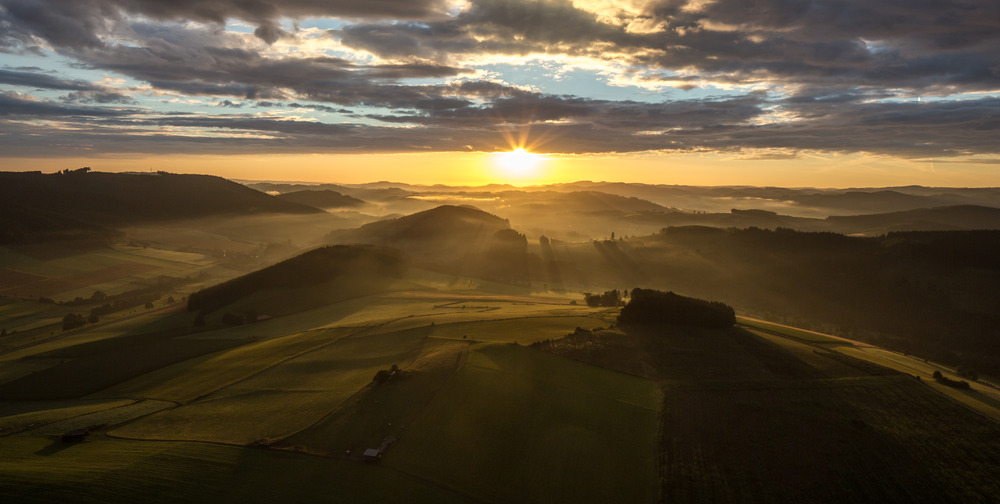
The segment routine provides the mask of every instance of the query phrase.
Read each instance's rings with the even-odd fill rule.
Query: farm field
[[[786,339],[770,333],[745,332],[735,340],[747,353],[724,349],[725,339],[678,334],[658,343],[670,354],[684,356],[677,361],[667,357],[663,363],[673,373],[667,372],[662,439],[663,498],[665,502],[720,502],[736,498],[764,502],[947,502],[988,500],[1000,487],[995,464],[1000,458],[1000,446],[996,442],[996,423],[939,394],[934,384],[891,369],[873,367],[865,353],[876,349],[814,342],[812,352],[802,338]],[[838,357],[829,350],[845,352],[850,358]]]
[[[811,343],[818,343],[822,344],[831,343],[858,343],[834,336],[817,332],[753,318],[745,317],[738,317],[738,323],[744,326],[771,332],[787,337]]]
[[[756,502],[988,502],[1000,489],[1000,475],[995,471],[1000,449],[996,442],[996,424],[968,412],[959,405],[932,392],[911,377],[902,375],[894,377],[807,382],[792,386],[782,382],[749,384],[735,383],[668,388],[663,429],[664,502],[720,502],[736,498]]]
[[[254,441],[281,439],[309,426],[333,410],[344,401],[370,382],[377,371],[407,359],[425,335],[412,331],[408,333],[331,340],[329,344],[290,358],[188,404],[147,418],[112,431],[113,436],[146,439],[210,441],[243,445]]]
[[[740,317],[739,321],[742,325],[765,332],[754,332],[759,336],[790,348],[793,344],[789,339],[805,343],[822,345],[828,349],[909,375],[918,376],[927,383],[929,387],[985,416],[1000,421],[1000,390],[985,381],[979,382],[967,379],[958,375],[954,369],[916,357],[866,344],[843,339],[838,337],[751,318]],[[939,372],[947,378],[956,381],[968,381],[970,390],[962,390],[935,382],[932,376],[935,372]],[[800,358],[809,358],[805,352],[799,352]],[[808,345],[800,345],[804,351],[809,351]]]
[[[0,294],[25,298],[49,297],[58,301],[69,300],[78,297],[89,298],[94,291],[100,290],[110,294],[116,294],[132,288],[133,283],[162,275],[173,277],[183,277],[200,273],[213,267],[217,260],[198,253],[188,253],[165,249],[155,249],[115,245],[54,258],[20,253],[8,248],[0,248],[0,263],[5,266],[0,275],[4,280],[0,285]]]
[[[447,489],[383,467],[340,461],[287,451],[184,442],[135,441],[96,437],[75,445],[66,445],[47,436],[0,437],[0,494],[19,503],[77,502],[82,503],[131,502],[169,503],[184,502],[239,503],[254,502],[295,503],[326,499],[335,502],[390,502],[404,497],[407,502],[446,503],[476,502]]]
[[[986,383],[969,380],[958,375],[953,369],[940,365],[927,362],[922,359],[875,347],[837,347],[837,351],[915,376],[919,376],[931,387],[940,393],[967,406],[975,411],[1000,422],[1000,390]],[[935,371],[939,372],[947,378],[956,381],[968,381],[970,390],[961,390],[935,382],[932,376]]]
[[[472,347],[468,361],[415,422],[407,425],[405,434],[386,456],[382,464],[465,492],[487,502],[609,502],[652,502],[656,500],[655,449],[648,441],[655,438],[661,395],[655,382],[566,360],[524,347],[507,344],[477,344]]]
[[[570,305],[570,296],[462,280],[419,270],[374,292],[342,282],[298,291],[272,291],[246,297],[206,316],[202,327],[181,303],[132,312],[65,333],[40,324],[71,308],[19,300],[0,305],[0,316],[40,326],[6,337],[0,352],[0,494],[16,496],[18,502],[111,501],[301,502],[319,495],[337,500],[431,502],[712,502],[734,500],[805,502],[855,501],[916,502],[980,500],[998,489],[995,424],[955,401],[1000,406],[988,393],[962,393],[909,375],[934,372],[934,365],[811,332],[758,320],[729,330],[664,328],[644,332],[615,326],[617,309]],[[199,260],[187,252],[139,249],[104,252],[108,262],[132,253],[134,263],[195,265]],[[268,317],[258,323],[224,326],[221,315],[251,308]],[[86,441],[71,445],[58,441],[60,433],[87,427],[94,429]],[[365,464],[361,452],[386,445],[378,464]],[[313,477],[284,493],[265,485]],[[372,378],[394,366],[399,372],[383,383]],[[903,370],[901,375],[870,363]]]

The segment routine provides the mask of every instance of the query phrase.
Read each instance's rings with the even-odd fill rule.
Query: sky
[[[597,180],[670,184],[860,187],[920,184],[938,186],[1000,186],[1000,1],[985,0],[0,0],[0,170],[51,171],[88,166],[101,171],[161,171],[207,173],[242,179],[358,183],[382,180],[430,184],[540,183]]]

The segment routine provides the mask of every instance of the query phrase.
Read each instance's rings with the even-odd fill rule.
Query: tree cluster
[[[377,371],[373,379],[376,384],[384,384],[399,378],[401,376],[402,372],[395,363],[388,370],[384,369]]]
[[[584,299],[587,305],[591,307],[616,307],[622,305],[622,294],[617,290],[605,291],[603,294],[593,294],[589,292],[584,292]]]
[[[83,326],[86,322],[85,318],[81,315],[76,313],[69,313],[64,316],[62,324],[62,330],[67,331]]]
[[[703,300],[679,295],[672,292],[635,288],[631,293],[631,299],[622,309],[619,315],[618,323],[623,326],[634,325],[681,325],[726,328],[735,324],[735,312],[733,308],[721,302]]]
[[[488,250],[486,254],[486,261],[483,272],[483,277],[500,282],[514,284],[522,284],[529,283],[529,255],[527,251],[527,240],[526,236],[512,229],[502,229],[494,233]]]
[[[938,371],[934,371],[933,375],[932,375],[935,381],[943,385],[955,388],[967,390],[971,388],[970,384],[964,380],[960,381],[952,380],[944,376]]]

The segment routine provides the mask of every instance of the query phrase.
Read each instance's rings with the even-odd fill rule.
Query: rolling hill
[[[537,261],[537,256],[527,254],[527,237],[510,228],[508,221],[473,207],[465,206],[442,205],[438,207],[403,217],[370,223],[355,229],[334,231],[326,236],[326,242],[343,244],[360,243],[391,247],[402,250],[420,266],[444,272],[513,283],[528,282],[531,261]]]
[[[322,209],[329,208],[357,208],[367,205],[365,201],[330,190],[303,190],[276,195],[281,200]]]
[[[285,298],[286,303],[314,286],[336,282],[338,288],[351,295],[376,289],[391,279],[400,277],[405,269],[405,265],[397,251],[367,246],[345,246],[341,245],[318,248],[260,270],[230,280],[191,294],[188,303],[189,311],[210,312],[245,298],[261,294],[267,291],[279,291],[276,296]],[[300,309],[313,303],[305,299],[299,299]]]
[[[222,215],[232,216],[269,213],[300,214],[320,213],[316,208],[282,200],[216,176],[158,173],[104,173],[81,169],[50,174],[35,172],[0,172],[0,199],[3,203],[5,216],[1,223],[0,236],[9,243],[45,236],[54,232],[91,231],[149,222],[159,222]]]

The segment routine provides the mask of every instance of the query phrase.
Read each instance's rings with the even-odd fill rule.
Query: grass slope
[[[132,441],[93,437],[79,444],[67,445],[46,437],[7,437],[0,440],[0,495],[4,501],[26,504],[59,502],[92,503],[140,502],[149,503],[230,503],[265,502],[278,504],[322,501],[335,502],[368,502],[461,503],[473,501],[455,493],[397,472],[374,466],[342,462],[290,452],[194,443]]]
[[[656,500],[656,455],[651,443],[655,436],[661,395],[654,382],[585,365],[519,346],[492,344],[475,345],[466,366],[450,381],[416,421],[406,427],[406,434],[385,456],[383,464],[472,495],[486,502],[652,502]]]
[[[426,335],[424,329],[393,334],[342,339],[284,361],[190,403],[127,425],[112,432],[115,436],[144,439],[208,441],[237,444],[245,444],[262,440],[269,442],[283,438],[308,427],[325,416],[370,382],[377,371],[408,359]]]

